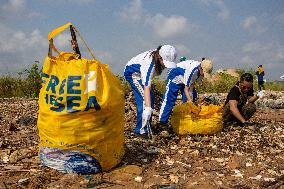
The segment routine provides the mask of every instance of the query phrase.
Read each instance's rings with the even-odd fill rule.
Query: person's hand
[[[150,119],[153,112],[152,108],[150,107],[145,107],[143,111],[142,117],[143,121],[143,123],[148,122]]]
[[[259,91],[256,96],[259,98],[263,98],[264,96],[264,92],[263,91]]]
[[[191,112],[194,114],[198,115],[200,113],[201,109],[201,108],[197,103],[187,102],[191,104],[190,107]]]

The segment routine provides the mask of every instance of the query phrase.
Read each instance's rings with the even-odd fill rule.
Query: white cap
[[[176,49],[173,46],[169,45],[163,45],[159,51],[159,53],[163,60],[163,62],[166,68],[174,68],[176,67],[176,63],[175,63],[177,55]]]

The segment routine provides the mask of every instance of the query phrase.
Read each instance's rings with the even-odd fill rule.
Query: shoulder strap
[[[247,99],[246,98],[238,85],[234,85],[239,89],[239,91],[243,99]]]

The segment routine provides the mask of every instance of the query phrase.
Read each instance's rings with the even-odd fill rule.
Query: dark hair
[[[205,60],[204,56],[201,60],[201,61]]]
[[[161,74],[163,69],[164,69],[164,67],[161,63],[159,59],[157,57],[157,53],[158,55],[160,48],[161,50],[162,45],[160,45],[155,51],[151,52],[151,55],[154,61],[155,66],[155,70],[159,76]]]
[[[244,73],[240,78],[241,83],[242,82],[245,81],[249,82],[253,82],[253,78],[252,74],[248,73]]]

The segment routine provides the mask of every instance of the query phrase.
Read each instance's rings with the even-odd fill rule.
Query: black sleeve
[[[239,101],[240,99],[240,92],[238,88],[237,87],[233,87],[230,91],[227,97],[227,101],[232,100],[234,100]]]
[[[248,91],[247,96],[254,96],[254,90],[252,89]]]

